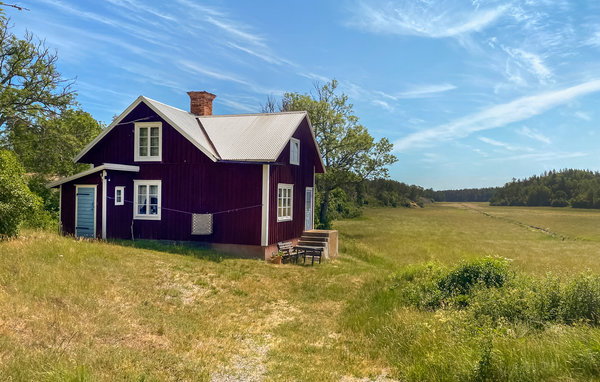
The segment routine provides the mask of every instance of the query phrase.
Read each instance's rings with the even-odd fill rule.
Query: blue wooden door
[[[82,186],[77,187],[76,202],[76,226],[75,232],[77,237],[87,237],[91,238],[95,237],[95,225],[94,227],[95,219],[95,187],[89,187]]]

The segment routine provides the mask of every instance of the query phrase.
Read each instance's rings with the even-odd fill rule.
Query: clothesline
[[[231,209],[227,210],[212,212],[204,212],[204,214],[210,214],[214,215],[219,214],[235,212],[242,210],[244,210],[258,207],[262,207],[262,204],[258,204],[256,205],[250,206]],[[199,214],[200,213],[186,211],[175,209],[163,207],[161,205],[161,209],[166,211],[170,211],[180,213],[191,215],[195,214]],[[134,204],[134,202],[130,200],[127,200],[123,199],[123,201],[132,204]],[[113,200],[116,198],[108,196],[106,197],[109,199]]]

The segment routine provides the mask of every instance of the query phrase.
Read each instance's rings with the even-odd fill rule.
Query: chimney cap
[[[203,98],[207,98],[211,100],[212,100],[217,97],[216,96],[215,94],[210,93],[206,91],[188,91],[187,93],[190,97],[195,96],[203,96]]]

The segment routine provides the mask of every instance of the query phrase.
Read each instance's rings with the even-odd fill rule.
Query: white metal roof
[[[139,172],[140,169],[139,166],[135,166],[109,163],[105,163],[101,165],[84,171],[74,175],[56,180],[47,184],[46,187],[51,188],[55,187],[73,180],[89,175],[102,170],[114,170],[132,172]]]
[[[268,162],[275,161],[283,149],[289,141],[291,136],[305,117],[307,112],[297,112],[266,114],[230,115],[220,116],[202,116],[198,118],[217,151],[219,157],[223,160],[246,161],[263,161]]]
[[[199,116],[146,97],[140,96],[117,118],[74,158],[75,163],[116,126],[136,107],[143,102],[209,157],[212,161],[223,160],[257,162],[275,162],[291,137],[305,117],[308,121],[308,116],[305,111],[273,113],[228,115]],[[313,132],[313,140],[318,153],[319,149]],[[322,162],[319,152],[319,160]]]

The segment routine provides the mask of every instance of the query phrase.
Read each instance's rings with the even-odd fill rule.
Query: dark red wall
[[[97,165],[112,163],[140,166],[140,173],[109,171],[108,197],[114,198],[114,186],[125,186],[125,206],[115,206],[113,198],[107,204],[107,237],[130,238],[133,212],[133,179],[161,180],[162,208],[160,221],[137,219],[133,221],[133,233],[135,238],[206,241],[210,242],[260,245],[262,164],[215,163],[144,104],[140,104],[117,126],[83,157],[80,161]],[[134,121],[142,118],[146,121],[162,121],[162,162],[133,162],[134,142]],[[213,215],[213,235],[191,236],[191,213],[213,213],[240,208],[245,209],[223,213]]]
[[[71,182],[62,185],[62,189],[60,218],[61,220],[63,233],[69,235],[75,235],[75,212],[76,190],[76,185],[97,185],[96,192],[96,237],[100,238],[101,236],[102,225],[101,221],[102,213],[102,188],[101,171],[100,171],[75,180]]]
[[[300,237],[305,228],[305,187],[314,187],[313,182],[313,170],[318,158],[312,139],[311,131],[305,119],[292,136],[300,140],[300,165],[289,165],[289,156],[290,152],[289,143],[279,156],[276,164],[271,165],[270,170],[270,186],[269,193],[270,197],[269,216],[269,244],[271,244]],[[293,195],[293,221],[277,222],[277,199],[278,183],[294,184]]]

